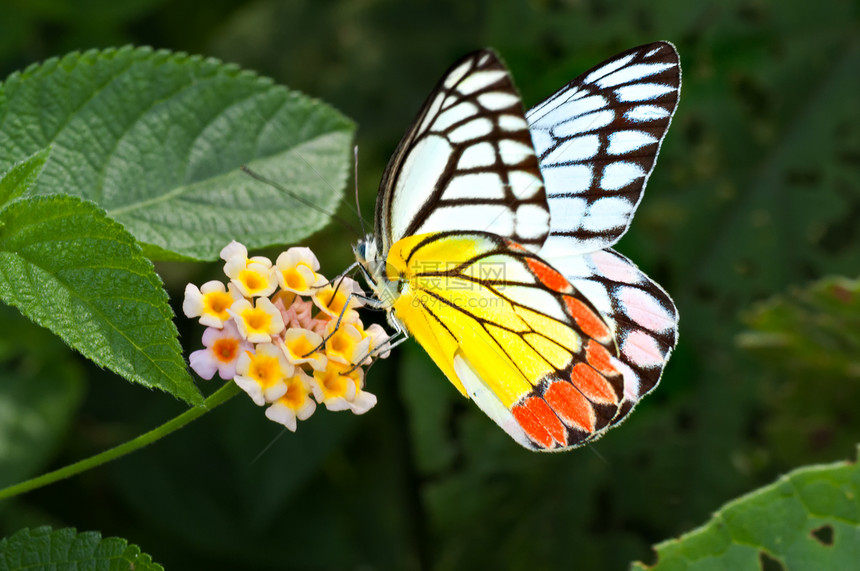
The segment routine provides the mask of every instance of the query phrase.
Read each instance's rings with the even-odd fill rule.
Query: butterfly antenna
[[[240,169],[253,178],[276,189],[281,191],[295,200],[317,211],[329,216],[337,221],[361,239],[364,235],[359,235],[355,227],[337,214],[333,212],[329,212],[322,208],[318,205],[297,194],[278,183],[252,170],[246,165],[242,165]]]
[[[354,145],[354,182],[355,198],[356,210],[361,226],[362,236],[366,236],[367,234],[363,217],[361,213],[359,199],[358,176],[358,145]]]
[[[594,445],[591,442],[587,444],[587,448],[593,453],[594,453],[596,457],[606,464],[609,467],[610,463],[603,455],[599,453]]]
[[[283,428],[281,432],[271,439],[269,443],[251,460],[250,464],[256,463],[283,435],[287,433],[287,429]]]

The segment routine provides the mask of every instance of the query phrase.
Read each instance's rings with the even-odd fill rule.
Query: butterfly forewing
[[[679,58],[674,46],[666,42],[658,42],[625,51],[587,72],[526,113],[544,179],[551,216],[551,233],[540,253],[545,256],[593,252],[611,246],[624,234],[638,205],[678,102],[681,79]]]
[[[539,249],[549,233],[549,212],[540,171],[521,102],[507,70],[492,51],[484,50],[466,56],[449,70],[426,101],[417,119],[405,136],[389,163],[381,183],[376,215],[380,252],[386,252],[394,242],[406,236],[431,232],[456,231],[486,231],[518,242],[534,250]]]

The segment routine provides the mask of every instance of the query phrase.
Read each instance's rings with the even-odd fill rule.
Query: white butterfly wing
[[[417,118],[391,158],[382,179],[376,210],[376,237],[380,253],[386,253],[392,244],[406,236],[432,232],[457,231],[484,231],[513,240],[535,251],[543,244],[549,232],[549,211],[540,172],[521,101],[507,70],[492,51],[482,50],[468,55],[452,66],[429,96]]]
[[[681,76],[679,57],[673,45],[667,42],[657,42],[625,51],[588,71],[527,112],[526,116],[539,160],[551,216],[551,232],[540,253],[544,258],[597,251],[615,244],[627,229],[640,200],[676,108],[680,92]]]

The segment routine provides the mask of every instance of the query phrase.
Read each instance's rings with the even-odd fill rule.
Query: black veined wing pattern
[[[459,391],[472,400],[517,442],[530,450],[565,450],[592,440],[620,421],[657,382],[676,341],[677,314],[669,296],[628,260],[608,248],[623,234],[639,201],[674,110],[680,86],[680,66],[673,46],[660,42],[628,51],[587,72],[526,114],[507,71],[492,51],[474,52],[453,66],[433,91],[388,164],[377,201],[375,234],[355,247],[360,262],[393,327],[411,333]]]
[[[383,176],[376,208],[376,236],[381,252],[387,252],[391,245],[403,237],[433,231],[482,231],[506,237],[533,249],[540,248],[549,233],[549,211],[540,171],[520,98],[505,67],[491,51],[480,51],[465,57],[449,70],[426,101],[412,128],[403,139],[391,159]]]
[[[625,232],[639,203],[678,102],[681,81],[678,54],[671,44],[659,42],[626,51],[594,67],[527,112],[527,119],[538,157],[552,219],[552,230],[540,253],[547,257],[596,251],[612,246]]]
[[[624,395],[614,424],[623,419],[641,398],[654,389],[659,382],[663,369],[677,342],[678,315],[673,302],[667,293],[628,259],[610,248],[578,256],[569,256],[554,260],[554,265],[577,290],[582,292],[613,328],[618,349],[616,368],[624,374]]]

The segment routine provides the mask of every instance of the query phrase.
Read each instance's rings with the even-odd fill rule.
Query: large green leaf
[[[124,539],[116,537],[104,538],[97,532],[86,532],[78,533],[73,527],[54,530],[46,526],[33,529],[23,529],[11,536],[0,540],[0,571],[77,571],[85,569],[89,571],[165,571],[162,566],[153,562],[151,556],[142,552],[137,545],[130,544]]]
[[[97,206],[70,196],[41,196],[15,201],[0,213],[0,298],[40,325],[47,327],[88,358],[134,382],[161,389],[192,403],[200,402],[201,398],[185,366],[167,297],[153,268],[133,239],[120,225],[107,218]]]
[[[855,460],[801,468],[784,476],[774,483],[729,503],[719,510],[707,524],[677,539],[664,542],[656,546],[658,561],[652,566],[636,563],[633,569],[679,570],[766,569],[771,568],[794,569],[855,569],[860,557],[860,468]]]
[[[353,124],[332,108],[231,65],[208,59],[148,49],[125,48],[72,54],[36,65],[9,77],[0,89],[0,171],[49,144],[54,149],[35,190],[40,193],[70,193],[96,202],[135,236],[150,257],[215,259],[223,246],[235,238],[251,248],[300,240],[325,225],[339,201],[346,178]],[[255,181],[237,169],[245,163],[321,209],[297,208],[298,202],[281,191]]]

